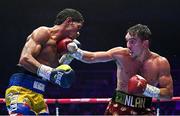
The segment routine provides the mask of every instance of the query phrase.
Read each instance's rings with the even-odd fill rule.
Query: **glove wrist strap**
[[[42,77],[43,80],[50,80],[50,77],[51,71],[54,69],[50,67],[45,65],[41,65],[38,69],[37,71],[37,75]]]
[[[147,84],[147,85],[143,94],[144,95],[150,97],[158,98],[159,97],[160,89],[154,86]]]
[[[78,49],[75,53],[71,54],[72,56],[73,57],[77,59],[78,60],[82,60],[83,54],[84,56],[84,51],[80,49]]]
[[[69,54],[65,54],[59,59],[59,63],[62,64],[70,64],[74,58]]]

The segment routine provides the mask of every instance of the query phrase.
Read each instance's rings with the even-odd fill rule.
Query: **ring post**
[[[55,102],[56,106],[56,116],[59,116],[59,104],[57,98]]]

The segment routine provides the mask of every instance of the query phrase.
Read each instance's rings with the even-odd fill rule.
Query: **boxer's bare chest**
[[[139,62],[136,62],[127,57],[127,58],[120,59],[119,63],[118,61],[117,64],[117,90],[120,90],[126,92],[127,90],[128,82],[130,78],[131,76],[132,78],[132,76],[137,74],[140,66],[138,63]]]
[[[59,62],[58,64],[58,60],[60,56],[57,52],[56,41],[55,41],[51,39],[49,39],[49,41],[45,44],[40,52],[39,57],[38,55],[38,59],[46,64],[48,64],[53,67],[54,67],[58,66]]]
[[[142,63],[140,63],[133,61],[129,61],[125,62],[126,64],[127,65],[123,65],[124,69],[122,68],[123,73],[126,73],[123,75],[127,75],[124,77],[129,80],[129,78],[136,74],[138,74],[145,78],[149,84],[153,85],[157,85],[158,81],[158,66],[156,62],[153,61],[155,60],[150,59]],[[123,79],[123,76],[122,77]]]
[[[121,59],[121,62],[119,63],[117,63],[117,89],[124,90],[126,90],[128,84],[128,80],[134,75],[138,74],[145,78],[149,84],[153,85],[157,85],[158,81],[158,68],[157,64],[150,59],[143,63],[140,63],[130,59],[131,58],[124,58],[126,59]]]
[[[154,61],[150,59],[150,60],[147,61],[143,64],[142,65],[139,69],[138,74],[145,78],[149,84],[153,85],[157,85],[158,83],[158,73],[159,75],[158,71],[158,67],[157,63],[153,62]]]

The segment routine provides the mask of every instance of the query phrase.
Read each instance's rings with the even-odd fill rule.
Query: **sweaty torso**
[[[123,53],[123,55],[117,55],[115,56],[117,68],[117,86],[116,90],[125,91],[123,92],[128,92],[128,82],[130,78],[134,75],[138,74],[145,78],[149,84],[153,85],[157,85],[158,76],[158,72],[157,63],[154,62],[154,61],[157,56],[158,55],[154,54],[147,60],[143,63],[143,64],[139,62],[132,58],[131,57],[128,52],[129,51],[125,49]]]
[[[60,39],[59,37],[57,40],[57,37],[51,32],[50,28],[45,27],[41,27],[37,29],[32,33],[32,34],[28,36],[27,40],[21,54],[20,60],[22,65],[29,71],[33,72],[37,72],[36,71],[39,66],[39,64],[43,64],[49,66],[53,68],[57,67],[59,65],[59,61],[60,55],[57,51],[56,41]],[[28,60],[24,60],[27,62],[22,62],[21,58],[22,59],[26,57],[27,56],[28,56]],[[56,37],[56,39],[54,38]]]
[[[41,51],[37,57],[36,59],[38,59],[36,60],[43,64],[45,64],[49,66],[54,67],[54,68],[57,67],[59,63],[58,60],[60,56],[57,52],[56,41],[50,38],[47,42],[43,47]]]

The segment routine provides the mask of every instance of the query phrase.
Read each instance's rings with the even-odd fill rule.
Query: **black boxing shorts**
[[[115,94],[109,103],[105,112],[105,115],[143,115],[147,114],[150,115],[154,115],[155,113],[151,108],[152,98],[148,97],[145,97],[137,96],[125,93],[120,91],[116,91]]]

